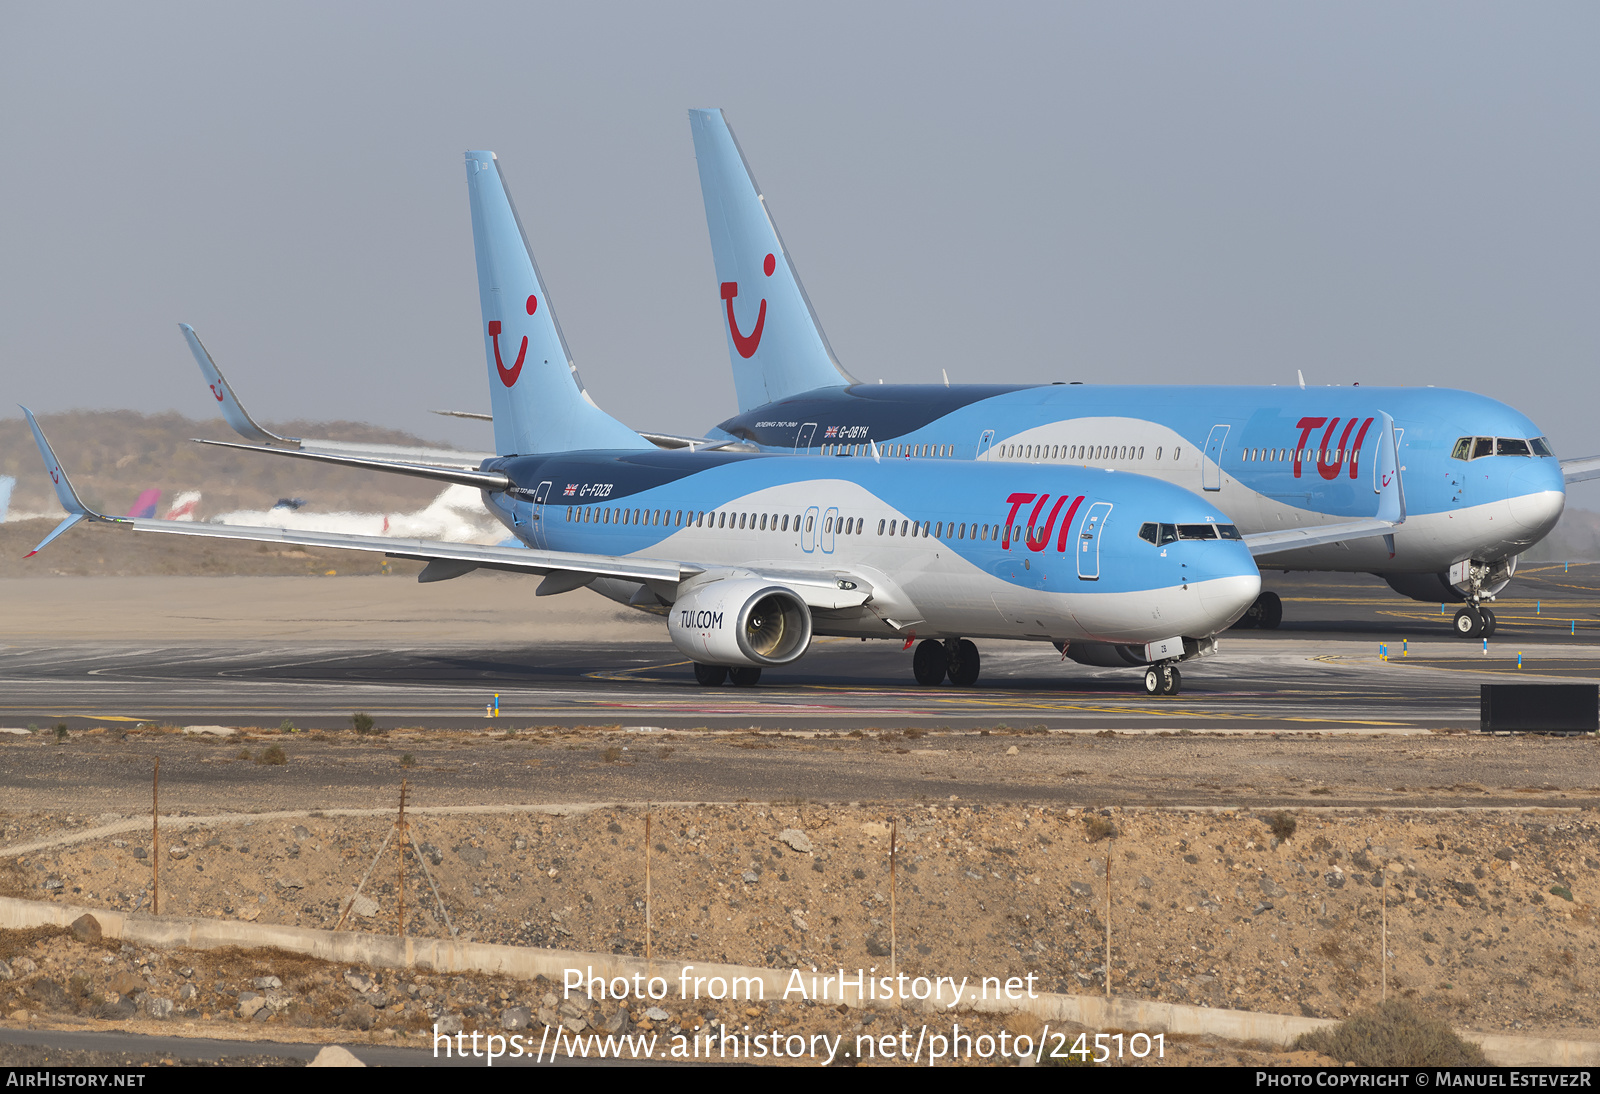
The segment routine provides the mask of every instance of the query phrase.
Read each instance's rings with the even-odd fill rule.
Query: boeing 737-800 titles
[[[1373,572],[1402,594],[1424,601],[1465,601],[1454,622],[1463,637],[1493,633],[1494,613],[1485,606],[1513,575],[1518,555],[1551,531],[1564,509],[1565,483],[1600,476],[1600,457],[1558,463],[1537,426],[1512,408],[1478,394],[1434,388],[1099,385],[888,385],[859,383],[840,366],[811,307],[770,210],[720,110],[694,110],[691,121],[718,286],[717,307],[726,330],[740,412],[707,435],[772,452],[860,455],[870,450],[912,460],[945,458],[1005,465],[1071,466],[1138,472],[1190,490],[1218,507],[1246,534],[1340,523],[1370,512],[1370,482],[1377,471],[1364,446],[1386,413],[1395,423],[1409,519],[1391,536],[1257,552],[1263,569]],[[1253,604],[1243,623],[1274,627],[1282,617],[1281,601],[1268,591]],[[1106,651],[1081,644],[1073,656],[1108,664]]]
[[[950,462],[935,476],[913,461],[661,449],[600,410],[583,392],[493,154],[471,151],[466,158],[496,453],[472,468],[294,446],[258,450],[471,485],[525,547],[488,546],[307,531],[109,517],[88,510],[76,494],[30,412],[28,419],[68,517],[39,547],[85,518],[143,531],[347,548],[427,561],[421,581],[448,579],[481,567],[542,575],[541,595],[587,586],[666,617],[668,634],[704,684],[753,683],[763,669],[800,658],[815,635],[921,640],[913,664],[919,681],[972,684],[980,668],[972,638],[1015,638],[1136,650],[1148,691],[1172,694],[1179,688],[1178,662],[1213,650],[1215,634],[1235,621],[1260,591],[1252,554],[1288,537],[1304,543],[1393,532],[1405,518],[1392,426],[1381,418],[1362,440],[1385,485],[1365,484],[1369,514],[1333,529],[1291,530],[1245,539],[1206,497],[1151,478],[1108,469],[1019,463]]]

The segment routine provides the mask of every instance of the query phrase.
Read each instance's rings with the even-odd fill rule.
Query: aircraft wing
[[[29,554],[35,554],[64,532],[82,521],[111,523],[131,530],[377,552],[396,557],[424,560],[431,564],[418,579],[431,581],[457,576],[479,567],[544,575],[564,575],[551,585],[550,591],[565,591],[587,582],[570,580],[569,575],[618,578],[632,581],[677,583],[704,571],[703,567],[671,561],[493,546],[268,528],[231,526],[194,522],[108,516],[87,508],[78,496],[30,410],[23,408],[67,518]]]
[[[1370,518],[1365,520],[1244,535],[1242,538],[1253,556],[1259,557],[1309,547],[1392,534],[1397,526],[1395,522]]]
[[[186,323],[179,325],[212,395],[227,422],[246,440],[282,451],[320,452],[358,457],[406,461],[435,466],[475,469],[486,459],[493,458],[493,453],[458,451],[434,448],[371,444],[285,437],[261,427],[246,410],[192,327]]]
[[[1600,478],[1600,456],[1587,457],[1562,460],[1560,464],[1566,483],[1570,484]]]
[[[508,491],[513,485],[509,477],[500,472],[442,466],[373,458],[363,455],[309,451],[241,444],[201,439],[194,439],[196,443],[271,454],[313,461],[407,475],[491,490]]]
[[[1261,557],[1298,549],[1378,536],[1389,537],[1407,519],[1403,484],[1398,462],[1397,444],[1392,417],[1381,412],[1383,428],[1379,438],[1374,476],[1374,489],[1378,496],[1377,511],[1373,517],[1331,524],[1249,534],[1242,537],[1254,557]],[[1391,537],[1388,542],[1391,557],[1395,547]]]
[[[64,532],[83,521],[108,523],[138,531],[365,551],[428,562],[417,580],[424,582],[447,580],[480,568],[544,575],[537,595],[552,595],[576,589],[602,577],[634,581],[655,587],[673,586],[707,571],[708,567],[680,561],[397,538],[278,528],[237,526],[173,520],[108,516],[92,510],[81,501],[30,410],[22,407],[67,518],[28,554],[36,554]],[[873,586],[862,576],[836,571],[754,569],[762,578],[789,585],[814,609],[840,609],[860,606],[873,596]],[[402,466],[344,457],[272,449],[282,454],[365,466],[376,463],[382,470],[402,470]],[[423,468],[432,478],[465,473],[443,468]]]

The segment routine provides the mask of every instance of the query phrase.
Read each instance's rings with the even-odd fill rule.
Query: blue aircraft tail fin
[[[652,444],[596,406],[582,387],[493,152],[468,151],[466,163],[496,450],[500,455],[531,454],[587,449],[651,449]]]
[[[812,307],[761,192],[720,109],[702,109],[689,112],[720,295],[719,306],[725,326],[740,412],[806,391],[858,382],[839,365]]]

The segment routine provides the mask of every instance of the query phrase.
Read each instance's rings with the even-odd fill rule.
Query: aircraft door
[[[991,429],[983,431],[978,442],[975,459],[980,460],[986,459],[995,439],[995,431]]]
[[[821,545],[824,553],[832,553],[835,545],[835,537],[839,520],[839,512],[837,508],[830,507],[823,516],[823,525],[821,533]]]
[[[1220,491],[1222,474],[1221,464],[1225,448],[1225,443],[1230,427],[1222,424],[1213,426],[1208,438],[1202,462],[1202,488],[1207,491]]]
[[[1098,502],[1091,505],[1081,524],[1078,537],[1077,568],[1080,579],[1097,580],[1100,575],[1099,546],[1107,519],[1112,508],[1112,503]]]
[[[804,453],[808,451],[816,430],[816,423],[805,423],[800,428],[797,435],[795,448],[797,453]]]
[[[550,544],[544,525],[546,514],[546,503],[553,483],[547,480],[539,483],[532,506],[531,531],[535,545],[541,548],[548,548]]]
[[[815,551],[820,531],[818,526],[821,520],[820,508],[814,506],[807,509],[805,513],[801,542],[803,551],[810,553]]]

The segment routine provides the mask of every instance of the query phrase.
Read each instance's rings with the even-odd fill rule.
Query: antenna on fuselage
[[[1305,388],[1305,382],[1302,370],[1297,369],[1297,375],[1299,382],[1299,386],[1303,391]]]
[[[944,386],[949,387],[950,385],[947,370],[942,368],[941,371],[944,382]]]

